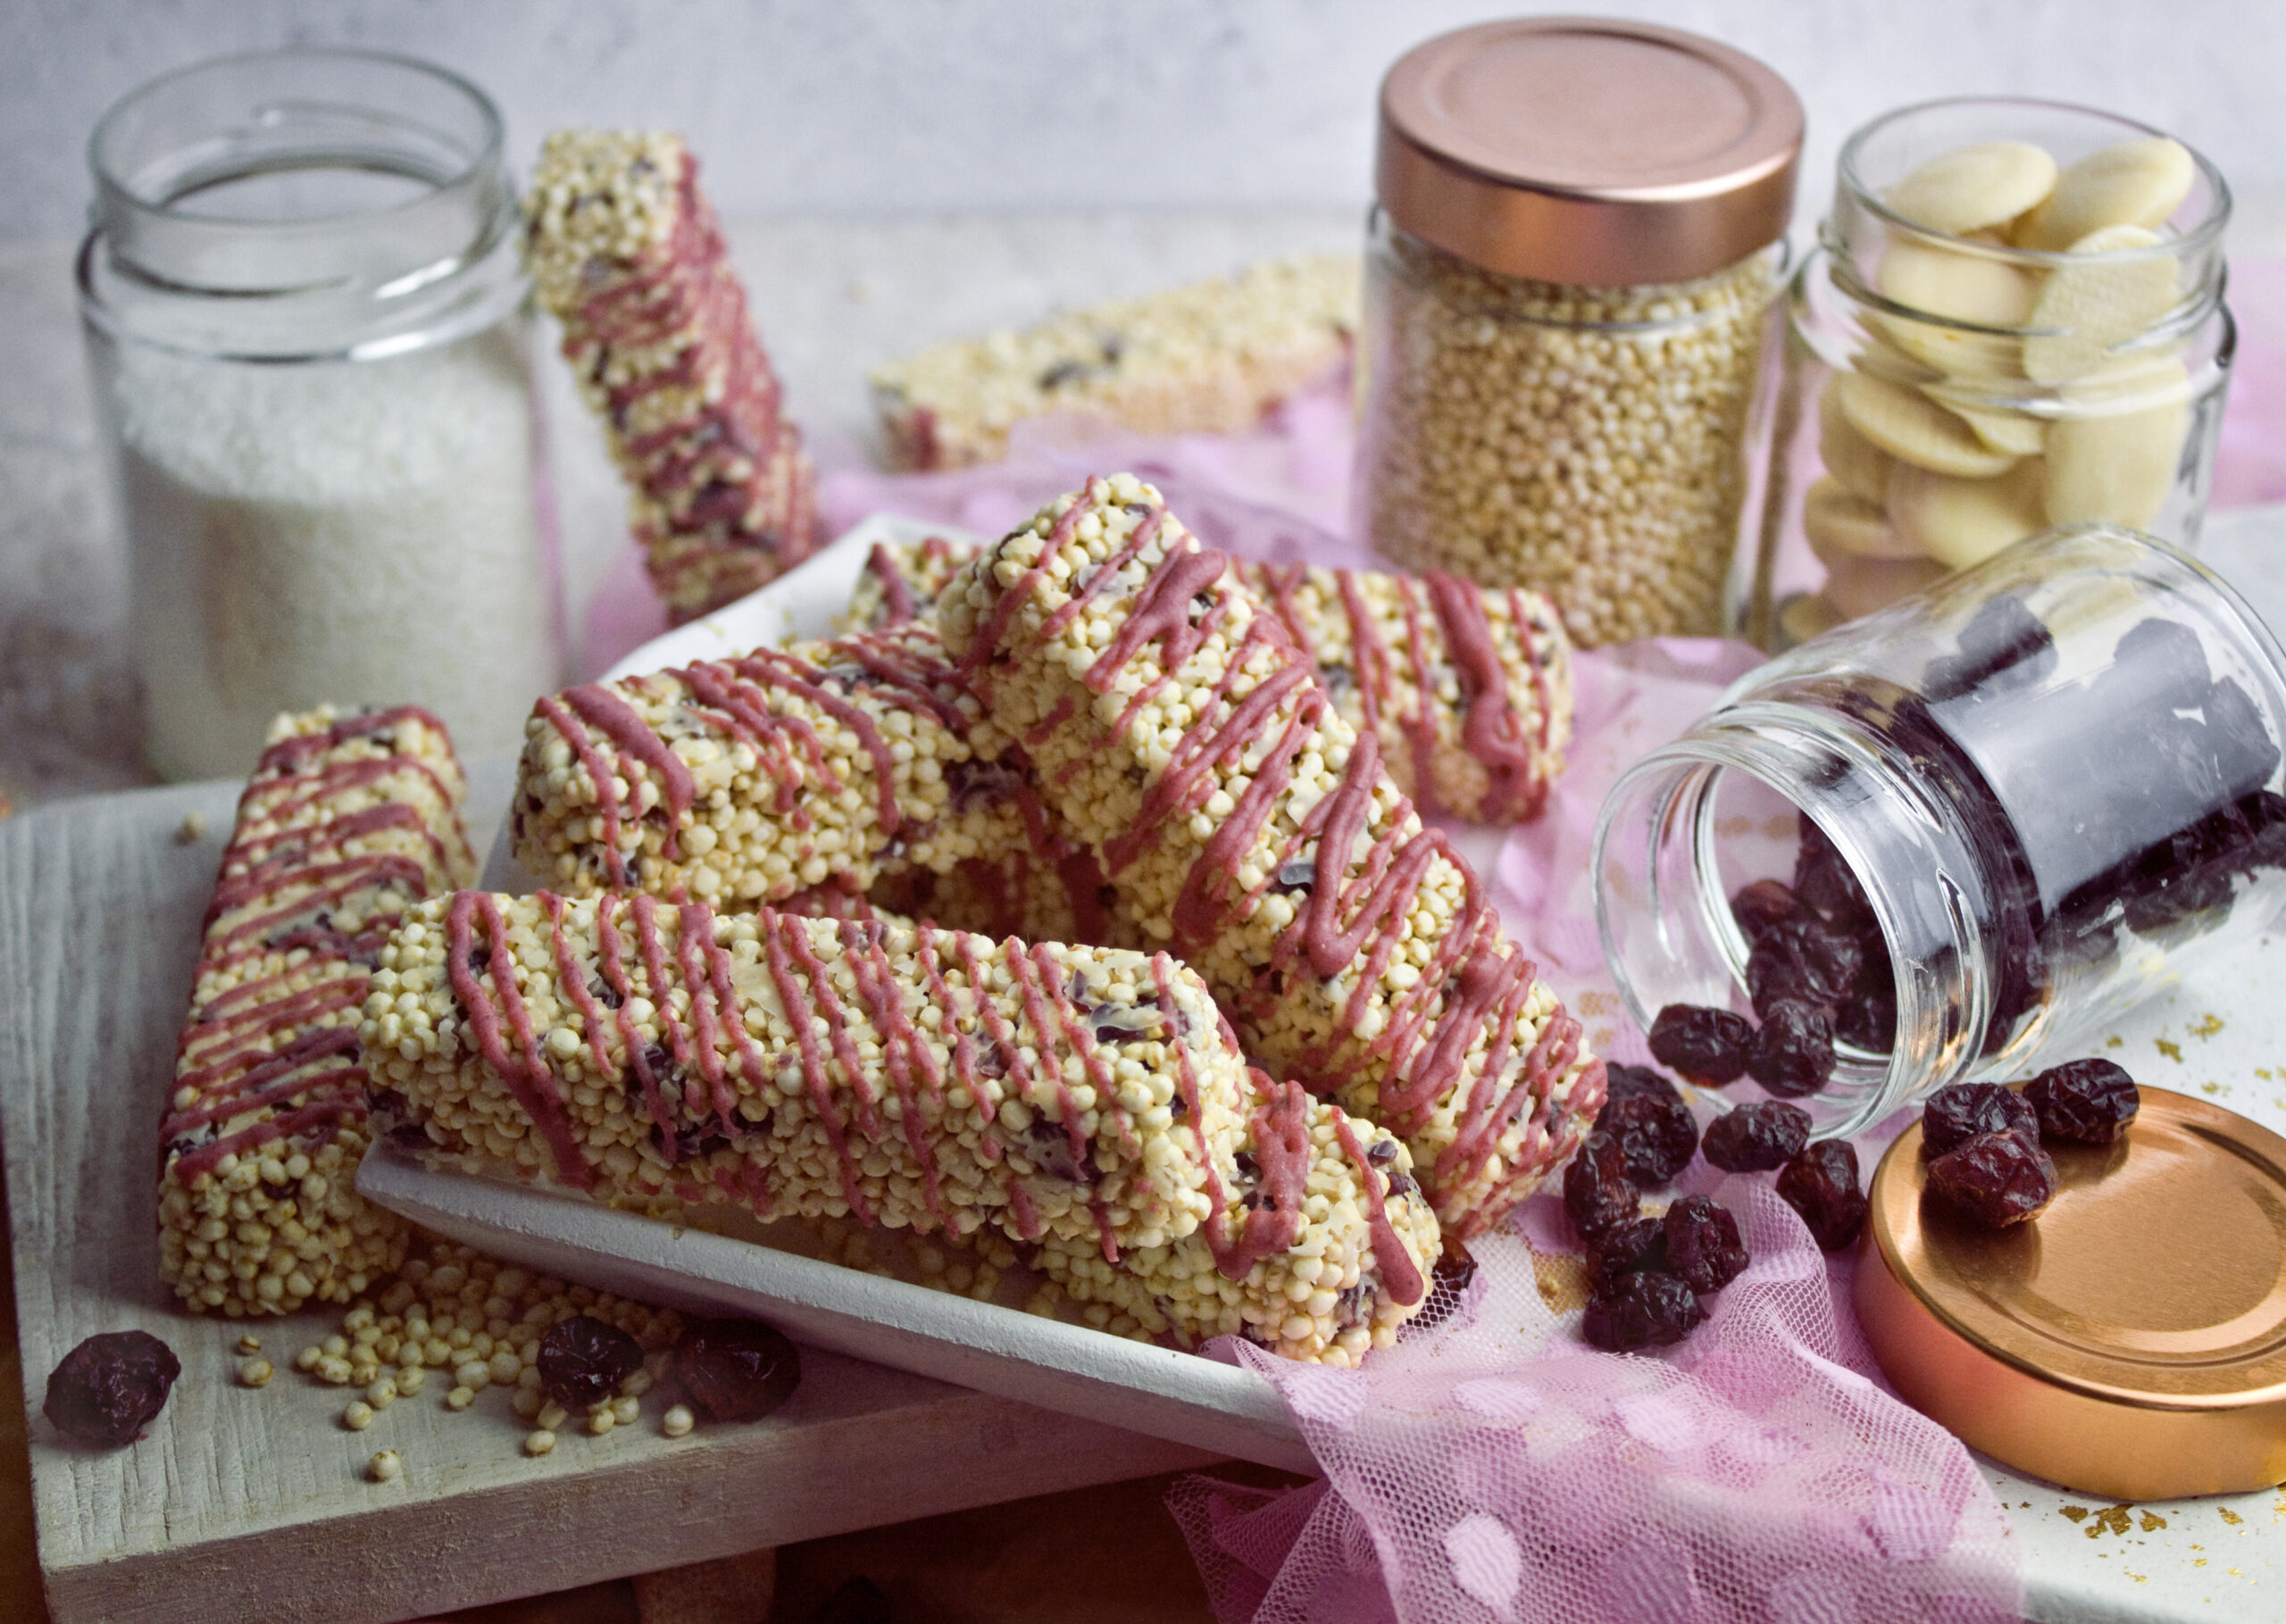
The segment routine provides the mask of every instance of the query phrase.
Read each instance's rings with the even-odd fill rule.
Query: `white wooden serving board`
[[[339,1309],[254,1323],[279,1374],[261,1391],[233,1386],[242,1322],[182,1313],[157,1278],[154,1145],[206,903],[238,787],[213,783],[61,803],[0,822],[0,1102],[39,1554],[56,1624],[396,1620],[977,1505],[1204,1463],[1206,1451],[813,1348],[797,1395],[768,1421],[663,1439],[653,1417],[598,1439],[573,1432],[546,1458],[525,1458],[505,1392],[488,1389],[465,1414],[446,1411],[439,1382],[353,1434],[336,1422],[348,1396],[293,1370],[296,1351],[338,1328]],[[171,1398],[142,1442],[118,1451],[85,1450],[64,1439],[39,1415],[47,1372],[85,1336],[129,1328],[151,1329],[175,1348],[184,1370]],[[509,773],[477,772],[476,828],[488,829],[505,803]],[[364,1480],[364,1462],[382,1446],[401,1452],[406,1475],[386,1487]],[[186,845],[172,836],[194,811],[209,832]]]

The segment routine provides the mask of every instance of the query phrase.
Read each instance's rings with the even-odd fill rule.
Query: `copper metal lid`
[[[1674,282],[1712,274],[1780,238],[1789,224],[1805,120],[1798,98],[1775,72],[1740,52],[1681,30],[1604,19],[1550,16],[1481,24],[1431,39],[1397,62],[1381,86],[1376,184],[1379,198],[1393,221],[1412,235],[1488,270],[1541,279],[1599,287]]]
[[[1918,1124],[1897,1139],[1876,1172],[1855,1294],[1860,1318],[1886,1373],[1906,1400],[1996,1460],[2070,1488],[2129,1502],[2250,1490],[2286,1481],[2286,1138],[2202,1099],[2143,1087],[2140,1113],[2120,1145],[2055,1151],[2059,1194],[2034,1220],[1998,1233],[1968,1227],[1922,1199],[1924,1167]]]

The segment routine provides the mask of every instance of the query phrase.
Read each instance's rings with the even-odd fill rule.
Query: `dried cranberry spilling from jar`
[[[1831,1021],[1823,1007],[1785,1000],[1773,1004],[1765,1012],[1748,1061],[1748,1074],[1773,1094],[1795,1097],[1816,1092],[1830,1080],[1835,1063]]]
[[[1856,934],[1812,912],[1800,912],[1770,926],[1755,944],[1747,964],[1749,995],[1756,1010],[1766,1019],[1772,1006],[1783,1001],[1828,1006],[1840,1003],[1852,992],[1866,955]]]
[[[1731,1083],[1745,1072],[1754,1037],[1753,1026],[1735,1012],[1702,1006],[1671,1004],[1660,1010],[1648,1034],[1648,1044],[1655,1059],[1691,1080],[1717,1087]]]
[[[688,1403],[699,1418],[710,1422],[755,1421],[773,1412],[792,1395],[800,1378],[800,1361],[796,1345],[773,1328],[757,1321],[734,1319],[711,1319],[688,1322],[674,1353],[674,1373]]]
[[[1625,1153],[1617,1137],[1602,1132],[1590,1132],[1564,1171],[1564,1201],[1568,1214],[1581,1237],[1591,1239],[1635,1216],[1639,1203],[1635,1187],[1628,1177]]]
[[[1597,1120],[1596,1130],[1618,1141],[1629,1179],[1638,1187],[1653,1187],[1665,1184],[1686,1166],[1698,1147],[1698,1135],[1691,1113],[1673,1087],[1655,1077],[1656,1088],[1641,1087],[1607,1101]]]
[[[1767,878],[1742,887],[1731,900],[1731,912],[1750,945],[1759,939],[1766,929],[1793,914],[1799,905],[1794,893],[1781,881]]]
[[[2140,1110],[2140,1092],[2129,1073],[2107,1059],[2093,1058],[2062,1064],[2040,1073],[2025,1088],[2024,1097],[2036,1118],[2042,1140],[2098,1145],[2113,1144],[2133,1121]]]
[[[1583,1337],[1594,1346],[1611,1352],[1627,1352],[1650,1345],[1664,1345],[1679,1342],[1706,1316],[1693,1290],[1673,1273],[1651,1270],[1622,1275],[1608,1291],[1589,1297],[1581,1325]]]
[[[1854,1150],[1845,1140],[1829,1139],[1808,1145],[1781,1169],[1775,1184],[1777,1193],[1802,1217],[1820,1247],[1829,1253],[1840,1250],[1855,1240],[1867,1214],[1868,1202],[1859,1187],[1858,1162]]]
[[[163,1406],[181,1370],[178,1358],[163,1340],[138,1329],[90,1336],[68,1353],[49,1378],[42,1413],[60,1430],[82,1443],[116,1448],[135,1441]]]
[[[1925,1103],[1923,1116],[1923,1152],[1931,1157],[1941,1156],[1972,1137],[1998,1132],[2015,1132],[2037,1145],[2041,1129],[2033,1107],[2022,1095],[1996,1083],[1960,1083],[1940,1088]]]
[[[1737,1173],[1768,1171],[1783,1166],[1804,1149],[1812,1123],[1809,1114],[1798,1107],[1779,1100],[1738,1106],[1714,1120],[1704,1133],[1701,1148],[1708,1162],[1721,1170]]]
[[[642,1351],[633,1336],[591,1315],[577,1314],[558,1322],[541,1337],[536,1363],[544,1387],[550,1398],[575,1415],[585,1413],[596,1404],[616,1396],[622,1383],[642,1365]]]
[[[1690,1195],[1675,1202],[1665,1213],[1663,1226],[1667,1268],[1700,1296],[1720,1291],[1745,1270],[1750,1260],[1731,1212],[1707,1195]]]
[[[1625,1274],[1667,1270],[1664,1228],[1660,1219],[1640,1216],[1611,1226],[1589,1243],[1586,1253],[1586,1278],[1591,1295],[1608,1292]]]
[[[2014,1131],[2003,1130],[1981,1134],[1965,1140],[1932,1162],[1927,1170],[1926,1193],[1976,1224],[1990,1228],[2005,1228],[2026,1221],[2046,1207],[2056,1194],[2056,1170],[2051,1161],[2037,1144]]]

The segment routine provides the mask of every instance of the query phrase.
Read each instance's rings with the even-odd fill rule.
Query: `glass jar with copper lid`
[[[1381,87],[1375,208],[1368,252],[1356,513],[1370,542],[1400,563],[1548,593],[1581,644],[1720,629],[1723,586],[1746,480],[1745,443],[1767,308],[1785,274],[1783,246],[1804,125],[1798,100],[1771,70],[1739,52],[1680,30],[1598,19],[1543,18],[1482,24],[1428,41],[1397,62]]]

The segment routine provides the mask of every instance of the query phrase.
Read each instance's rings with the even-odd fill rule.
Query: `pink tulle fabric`
[[[1584,1345],[1560,1282],[1577,1242],[1552,1193],[1534,1197],[1507,1231],[1476,1244],[1477,1276],[1452,1315],[1349,1372],[1297,1365],[1231,1340],[1213,1351],[1262,1372],[1281,1393],[1325,1475],[1297,1490],[1262,1490],[1195,1476],[1171,1496],[1220,1617],[1231,1624],[1845,1624],[1906,1619],[1981,1624],[2021,1615],[2017,1555],[2000,1506],[1964,1445],[1897,1399],[1882,1380],[1849,1306],[1853,1257],[1825,1258],[1765,1177],[1727,1176],[1695,1159],[1676,1190],[1712,1195],[1734,1212],[1754,1261],[1686,1344],[1655,1357],[1606,1355]],[[939,475],[885,476],[830,440],[819,449],[823,534],[882,511],[998,534],[1089,474],[1126,468],[1152,479],[1200,536],[1244,557],[1371,567],[1372,556],[1344,537],[1352,434],[1347,390],[1332,385],[1299,396],[1251,434],[1143,439],[1048,423],[1019,432],[1005,463]],[[1465,842],[1483,860],[1508,927],[1614,1060],[1648,1062],[1642,1033],[1625,1019],[1602,965],[1589,896],[1588,847],[1604,791],[1624,766],[1681,732],[1759,657],[1742,644],[1665,639],[1584,654],[1575,662],[1576,729],[1570,766],[1538,822]],[[2242,340],[2215,479],[2215,506],[2286,499],[2286,262],[2233,267]],[[1906,1118],[1902,1114],[1857,1142],[1867,1171]]]

